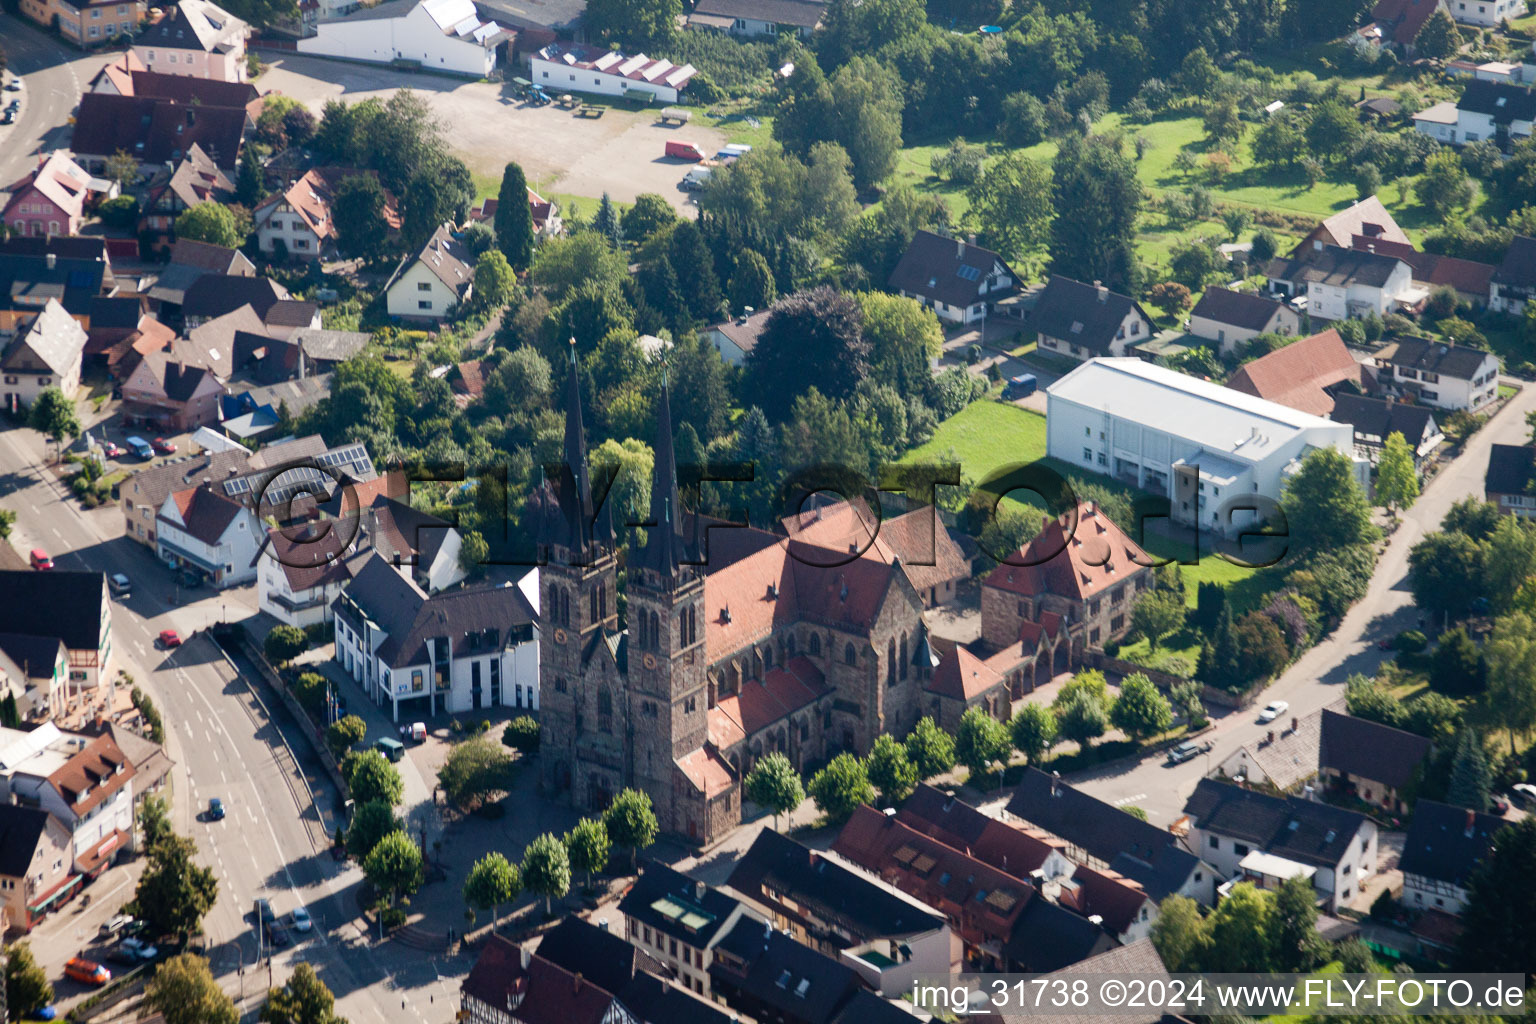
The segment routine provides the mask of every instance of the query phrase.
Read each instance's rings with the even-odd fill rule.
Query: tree
[[[892,807],[904,800],[915,788],[918,782],[916,769],[909,758],[903,745],[889,734],[882,734],[876,738],[866,762],[866,769],[869,780],[879,792],[882,803]]]
[[[1133,162],[1124,155],[1118,143],[1098,136],[1086,139],[1070,136],[1063,139],[1052,166],[1054,216],[1049,247],[1054,272],[1085,281],[1101,280],[1115,287],[1132,288],[1138,276],[1133,243],[1143,195]]]
[[[1448,803],[1480,812],[1487,812],[1493,784],[1493,777],[1481,740],[1470,730],[1463,730],[1459,739],[1453,762],[1446,798]]]
[[[347,751],[363,741],[366,736],[366,724],[362,718],[356,715],[349,714],[339,719],[328,727],[325,738],[327,747],[335,757],[339,758]]]
[[[870,342],[863,336],[861,308],[853,297],[824,286],[784,297],[775,304],[752,351],[747,355],[746,372],[753,393],[761,398],[763,411],[778,423],[787,419],[796,398],[804,394],[809,380],[826,396],[839,400],[851,396],[870,371]]]
[[[1268,118],[1256,130],[1251,141],[1251,147],[1256,161],[1271,168],[1296,165],[1306,153],[1306,139],[1292,118],[1281,115]]]
[[[1150,301],[1169,317],[1175,317],[1190,306],[1191,293],[1189,288],[1179,282],[1168,281],[1154,285],[1149,294]]]
[[[258,1017],[265,1024],[346,1024],[346,1020],[335,1013],[333,993],[319,978],[309,963],[300,961],[284,986],[269,990],[267,1002]]]
[[[253,208],[265,198],[267,192],[261,158],[261,147],[247,144],[242,153],[236,179],[236,199],[247,208]]]
[[[384,255],[388,236],[388,224],[384,217],[385,193],[377,177],[370,174],[359,174],[346,177],[337,185],[332,204],[332,216],[337,234],[338,245],[342,252],[372,262],[379,260]]]
[[[774,816],[774,827],[777,831],[779,814],[791,815],[806,796],[799,774],[784,753],[775,751],[757,760],[745,777],[743,787],[746,797],[759,806],[771,811]]]
[[[499,926],[499,907],[517,899],[523,888],[521,875],[517,867],[498,851],[492,851],[476,862],[467,876],[463,889],[463,898],[470,907],[478,911],[493,910],[493,927]]]
[[[1205,723],[1206,717],[1202,697],[1202,687],[1198,681],[1191,679],[1176,684],[1170,688],[1169,695],[1170,704],[1185,718],[1191,729],[1198,728]]]
[[[910,760],[916,769],[920,780],[926,780],[951,770],[955,764],[955,751],[953,738],[938,727],[933,718],[924,715],[916,724],[905,740],[905,746]]]
[[[182,953],[159,964],[144,991],[144,1001],[169,1024],[237,1024],[240,1015],[233,1001],[214,977],[205,958],[190,953]]]
[[[179,239],[199,241],[228,248],[237,248],[244,240],[244,235],[234,214],[228,207],[218,202],[204,201],[182,212],[176,219],[174,227],[175,233]]]
[[[1270,917],[1270,945],[1274,958],[1273,966],[1275,970],[1289,972],[1309,971],[1322,961],[1326,944],[1316,929],[1317,912],[1315,891],[1309,879],[1297,876],[1284,880],[1275,892],[1273,911]]]
[[[403,828],[402,822],[396,817],[392,805],[382,800],[374,800],[356,806],[345,839],[348,854],[359,863],[363,862],[384,837]]]
[[[138,882],[133,903],[134,913],[148,922],[151,934],[179,936],[183,940],[199,931],[201,919],[217,900],[218,882],[212,870],[192,862],[195,845],[191,839],[174,835],[164,838],[150,851],[147,865]]]
[[[350,753],[342,760],[341,773],[348,786],[352,799],[361,804],[381,799],[390,805],[399,805],[403,795],[403,783],[397,769],[378,750],[370,750]]]
[[[381,838],[363,861],[363,870],[366,878],[375,889],[388,895],[390,906],[394,906],[401,896],[409,896],[419,887],[422,878],[423,862],[421,851],[404,830],[397,830]]]
[[[1281,503],[1289,528],[1289,535],[1297,548],[1304,551],[1342,548],[1375,540],[1379,533],[1371,522],[1370,506],[1354,474],[1351,462],[1343,453],[1333,448],[1321,448],[1309,453],[1285,487]]]
[[[1414,38],[1413,43],[1415,51],[1419,56],[1439,60],[1448,60],[1458,52],[1462,44],[1460,33],[1451,14],[1442,8],[1437,7],[1423,24]]]
[[[1195,677],[1202,682],[1220,688],[1234,690],[1240,689],[1245,681],[1242,671],[1230,606],[1223,603],[1210,639],[1202,647]]]
[[[644,242],[658,230],[675,224],[678,220],[675,210],[665,198],[656,193],[642,193],[636,197],[633,205],[623,214],[621,223],[624,237],[634,243],[639,244]]]
[[[988,771],[994,762],[1006,759],[1010,746],[1008,732],[1004,725],[991,715],[985,707],[976,706],[967,709],[962,716],[955,738],[956,759],[970,770],[971,781],[976,781]]]
[[[1521,590],[1536,572],[1536,528],[1521,518],[1506,515],[1483,544],[1485,553],[1484,560],[1482,588],[1495,612],[1501,613],[1512,609],[1520,603]]]
[[[870,377],[903,393],[920,392],[931,378],[930,364],[941,355],[944,338],[943,330],[935,314],[913,299],[881,292],[858,292],[857,299],[862,315],[862,336],[869,343]]]
[[[1056,710],[1059,733],[1063,738],[1078,743],[1081,749],[1086,751],[1097,737],[1102,736],[1108,725],[1108,717],[1103,702],[1088,692],[1077,692]]]
[[[503,253],[495,249],[489,249],[481,254],[475,263],[474,290],[477,300],[484,308],[497,309],[506,304],[513,297],[516,287],[516,275]]]
[[[1427,693],[1403,705],[1404,712],[1400,724],[1403,729],[1430,739],[1442,749],[1448,749],[1463,723],[1462,709],[1456,702],[1441,694]]]
[[[1393,431],[1387,436],[1377,467],[1376,497],[1380,506],[1389,511],[1408,508],[1419,495],[1419,485],[1412,452],[1401,432]]]
[[[1152,590],[1142,595],[1132,610],[1131,621],[1132,627],[1146,637],[1153,652],[1162,638],[1182,627],[1185,618],[1186,606],[1182,595],[1160,590]]]
[[[482,575],[490,554],[488,542],[478,530],[465,529],[462,536],[462,541],[457,560],[459,566],[468,576],[475,577]],[[493,255],[500,256],[499,252]]]
[[[1273,618],[1255,610],[1247,614],[1234,625],[1233,632],[1245,680],[1267,680],[1280,672],[1289,660],[1290,652],[1285,636]]]
[[[448,801],[460,809],[472,810],[509,790],[513,771],[511,755],[501,746],[485,736],[478,736],[456,744],[451,749],[439,774],[439,785]]]
[[[587,876],[587,886],[590,890],[594,874],[606,868],[609,860],[611,845],[607,830],[601,819],[583,818],[564,839],[572,869],[585,872]]]
[[[0,724],[7,728],[20,728],[21,720],[15,694],[13,691],[8,691],[3,699],[0,699]]]
[[[1442,150],[1429,157],[1425,163],[1424,171],[1415,184],[1414,191],[1417,200],[1437,218],[1447,217],[1454,211],[1468,206],[1474,198],[1474,188],[1463,166],[1455,153],[1450,150]]]
[[[137,183],[140,177],[140,167],[138,159],[126,150],[120,148],[104,162],[104,177],[119,184],[123,190],[127,190]]]
[[[143,847],[146,851],[154,849],[163,841],[174,836],[173,828],[170,820],[168,802],[163,796],[149,794],[146,799],[137,816],[137,824],[143,836]]]
[[[271,629],[264,640],[264,653],[266,658],[274,667],[281,668],[308,647],[308,642],[303,630],[296,626],[280,625]]]
[[[543,833],[532,840],[524,851],[521,871],[526,891],[544,897],[546,918],[551,912],[551,900],[557,898],[562,898],[570,891],[571,869],[567,848],[553,833]]]
[[[829,140],[840,144],[850,158],[853,180],[858,189],[868,189],[882,181],[894,170],[902,142],[902,91],[900,81],[894,73],[873,57],[860,54],[840,67],[829,83],[835,113],[834,134]]]
[[[864,764],[851,754],[844,751],[835,757],[811,779],[807,789],[820,811],[834,822],[846,819],[860,804],[873,804],[876,792],[869,781]]]
[[[650,847],[654,842],[659,831],[659,825],[649,796],[641,790],[627,787],[617,795],[604,814],[604,822],[611,840],[617,845],[629,848],[631,855],[631,874],[635,871],[638,851]]]
[[[512,268],[518,271],[526,270],[531,264],[534,243],[532,213],[529,205],[527,181],[521,166],[513,161],[505,165],[498,196],[498,204],[493,223],[498,247]]]
[[[6,1006],[10,1020],[16,1021],[32,1017],[41,1008],[53,1002],[55,993],[45,970],[37,964],[27,942],[23,941],[5,947],[5,986]]]
[[[80,435],[81,427],[73,401],[67,398],[57,386],[50,386],[40,392],[28,412],[28,425],[56,442],[60,450],[73,438]]]
[[[1151,939],[1169,972],[1189,972],[1199,969],[1209,943],[1208,925],[1197,903],[1188,897],[1170,894],[1159,906],[1159,916],[1152,929]]]
[[[502,739],[503,744],[516,750],[525,755],[535,754],[539,751],[541,733],[539,723],[529,715],[521,715],[508,722],[504,729]]]
[[[1484,648],[1484,657],[1487,667],[1487,694],[1484,702],[1510,732],[1511,753],[1516,751],[1516,733],[1526,733],[1536,726],[1536,625],[1530,616],[1522,612],[1514,612],[1496,620],[1491,634]]]
[[[1305,131],[1306,141],[1311,157],[1320,161],[1336,161],[1344,159],[1353,149],[1362,132],[1357,113],[1351,106],[1336,97],[1317,104],[1311,110]]]
[[[616,248],[623,246],[624,238],[620,216],[606,190],[601,197],[598,209],[592,223],[592,229],[605,238]]]
[[[598,0],[587,6],[582,18],[583,25],[587,32],[607,42],[642,48],[663,46],[673,38],[676,32],[676,22],[684,12],[680,0]]]
[[[1110,723],[1132,738],[1141,741],[1165,731],[1172,725],[1173,711],[1170,702],[1158,690],[1148,677],[1141,673],[1135,673],[1122,680],[1119,693],[1110,713]]]
[[[967,198],[971,206],[969,220],[977,226],[981,243],[1008,257],[1024,257],[1036,251],[1048,240],[1053,211],[1051,173],[1048,165],[1011,152],[995,162],[967,189]]]
[[[738,255],[729,286],[729,299],[732,309],[737,312],[744,312],[748,309],[761,310],[768,308],[776,298],[776,289],[772,271],[764,257],[754,249],[747,249]]]
[[[0,540],[4,540],[9,539],[13,527],[16,520],[16,514],[13,510],[0,508]]]
[[[1481,596],[1485,569],[1485,549],[1472,538],[1460,532],[1445,530],[1429,535],[1409,550],[1410,587],[1416,604],[1426,611],[1447,615],[1460,615],[1470,610],[1476,600]]]
[[[1054,714],[1045,706],[1030,701],[1020,706],[1010,722],[1010,732],[1013,746],[1022,753],[1031,765],[1039,766],[1045,755],[1056,742],[1058,731],[1058,723]]]
[[[1530,924],[1536,917],[1536,890],[1528,882],[1536,868],[1536,817],[1528,817],[1499,829],[1493,836],[1492,850],[1472,876],[1468,902],[1461,919],[1465,926],[1457,959],[1462,970],[1527,972],[1536,960],[1536,931]]]
[[[696,224],[691,221],[682,221],[671,232],[668,256],[678,277],[679,285],[690,315],[698,320],[713,320],[723,300],[714,270],[713,259]]]
[[[1196,47],[1185,55],[1181,63],[1177,81],[1191,97],[1201,98],[1210,94],[1221,80],[1221,73],[1204,47]]]
[[[1209,939],[1202,966],[1205,971],[1226,972],[1265,972],[1271,969],[1273,958],[1271,921],[1273,910],[1271,898],[1246,881],[1235,886],[1225,899],[1219,903],[1209,920]]]
[[[1456,626],[1442,634],[1438,644],[1430,658],[1429,681],[1431,689],[1437,693],[1453,696],[1465,696],[1481,692],[1485,684],[1484,675],[1485,669],[1480,651],[1462,626]]]

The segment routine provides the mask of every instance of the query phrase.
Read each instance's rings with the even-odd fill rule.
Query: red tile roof
[[[1064,888],[1059,902],[1087,917],[1099,916],[1112,933],[1122,934],[1136,922],[1149,899],[1144,889],[1136,882],[1109,870],[1099,871],[1079,864],[1074,870],[1070,880],[1076,885]]]
[[[1355,234],[1352,240],[1352,248],[1372,251],[1399,258],[1410,265],[1413,280],[1437,286],[1449,286],[1460,292],[1487,297],[1489,293],[1491,280],[1497,268],[1492,265],[1438,254],[1418,252],[1411,244],[1398,243]]]
[[[711,749],[704,747],[691,752],[675,762],[678,768],[696,789],[704,794],[707,799],[712,799],[731,789],[735,782],[735,777],[730,767]]]
[[[1361,369],[1335,329],[1330,329],[1274,351],[1240,367],[1229,380],[1227,387],[1313,415],[1326,416],[1332,411],[1334,399],[1323,389],[1347,381],[1361,381]]]
[[[920,592],[969,576],[970,566],[964,554],[932,507],[921,508],[884,520],[878,520],[865,501],[860,498],[810,510],[783,519],[782,524],[788,535],[805,542],[843,552],[862,551],[862,556],[893,564],[899,559],[903,570],[915,588]]]
[[[523,964],[523,951],[504,937],[492,934],[461,987],[465,1000],[477,1000],[499,1014],[512,1013],[516,1020],[557,1024],[601,1024],[613,1002],[613,995],[535,954],[528,954],[527,965]]]
[[[1005,683],[1004,677],[982,660],[963,647],[955,646],[945,655],[930,679],[924,686],[925,690],[965,702],[972,700]]]
[[[823,673],[805,656],[789,659],[785,666],[768,669],[762,680],[747,680],[742,685],[741,691],[718,701],[710,716],[711,738],[718,732],[722,739],[749,737],[798,710],[812,704],[828,692]],[[717,746],[724,748],[730,744],[717,742]]]
[[[94,739],[47,778],[78,817],[83,817],[123,787],[136,774],[133,765],[111,737],[105,734]]]
[[[1049,593],[1075,600],[1084,600],[1145,571],[1149,560],[1143,550],[1126,536],[1107,516],[1090,502],[1078,506],[1076,528],[1071,530],[1071,517],[1067,514],[1047,522],[1038,535],[1015,554],[1012,561],[1020,564],[1002,564],[985,577],[983,585],[1027,596]]]

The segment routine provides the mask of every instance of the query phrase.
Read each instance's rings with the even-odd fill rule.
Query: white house
[[[210,483],[172,493],[164,501],[157,516],[156,548],[158,557],[168,565],[197,573],[219,588],[242,584],[256,578],[256,554],[263,537],[260,521],[251,509],[227,497]]]
[[[1269,297],[1234,291],[1218,286],[1207,289],[1190,313],[1188,331],[1192,336],[1215,343],[1224,356],[1261,333],[1274,333],[1289,336],[1297,334],[1300,328],[1299,315],[1290,305]]]
[[[134,826],[133,765],[109,734],[93,738],[64,732],[50,721],[29,732],[0,728],[0,800],[43,809],[56,816],[73,835],[75,872],[95,878],[132,844]]]
[[[385,64],[401,61],[414,62],[424,69],[476,77],[486,76],[496,68],[500,45],[510,37],[508,31],[494,21],[481,21],[471,0],[391,0],[385,3],[341,17],[324,19],[318,22],[315,35],[298,40],[297,49],[303,53]]]
[[[1026,314],[1026,324],[1035,332],[1039,349],[1081,361],[1100,356],[1124,356],[1132,347],[1152,339],[1152,320],[1133,298],[1116,292],[1098,282],[1088,284],[1053,274],[1032,310]]]
[[[332,604],[352,578],[346,559],[350,538],[345,523],[311,524],[303,532],[292,529],[270,530],[257,553],[257,588],[259,607],[285,624],[302,628],[331,620]]]
[[[1440,409],[1477,411],[1492,403],[1497,397],[1499,361],[1493,353],[1467,347],[1447,344],[1430,339],[1404,338],[1382,349],[1376,357],[1379,384],[1390,391],[1413,397],[1417,402]]]
[[[331,209],[339,186],[348,178],[356,176],[376,177],[376,172],[343,167],[321,167],[310,169],[284,192],[276,193],[255,207],[251,214],[260,250],[267,253],[275,252],[280,244],[287,255],[307,259],[319,259],[338,235]],[[386,191],[382,215],[391,233],[399,231],[401,219],[392,196]]]
[[[934,311],[941,319],[953,323],[971,323],[985,318],[989,304],[1007,297],[1017,290],[1019,278],[999,254],[958,238],[949,238],[924,230],[917,232],[890,277],[887,289],[917,300]]]
[[[614,96],[640,95],[664,102],[677,102],[680,93],[697,72],[691,64],[676,65],[669,61],[640,54],[628,56],[620,52],[580,44],[552,43],[531,56],[530,75],[532,81],[552,93],[578,92]]]
[[[462,301],[467,301],[472,293],[474,261],[465,245],[454,237],[451,225],[443,224],[434,233],[418,255],[404,259],[386,285],[386,308],[390,315],[404,318],[440,320]]]
[[[1085,363],[1047,388],[1047,438],[1049,455],[1083,471],[1102,473],[1170,500],[1174,520],[1229,535],[1264,518],[1264,502],[1254,503],[1255,496],[1278,503],[1285,481],[1311,449],[1331,447],[1351,458],[1357,478],[1363,486],[1369,463],[1354,456],[1353,428],[1134,358],[1103,358]]]
[[[87,340],[86,332],[55,298],[50,297],[42,311],[18,329],[0,352],[0,404],[14,413],[29,406],[49,387],[58,387],[65,397],[73,399],[79,390],[83,351]]]
[[[1527,0],[1448,0],[1448,8],[1457,22],[1484,27],[1493,27],[1507,21],[1522,17],[1527,13]]]
[[[182,0],[157,22],[149,26],[135,38],[133,51],[148,71],[166,74],[196,77],[226,82],[243,82],[248,80],[246,61],[247,44],[252,31],[250,25],[207,0]]]
[[[1273,260],[1265,270],[1271,293],[1292,298],[1305,297],[1307,312],[1315,319],[1336,320],[1365,316],[1372,311],[1379,315],[1412,308],[1427,295],[1427,289],[1414,284],[1412,267],[1401,258],[1364,249],[1350,249],[1327,244],[1319,240],[1292,258]]]
[[[1365,880],[1377,871],[1378,827],[1365,815],[1316,801],[1294,797],[1278,797],[1211,779],[1201,779],[1184,808],[1188,829],[1188,844],[1229,881],[1247,878],[1263,884],[1265,880],[1296,875],[1309,875],[1316,891],[1327,899],[1328,912],[1347,905],[1359,892]],[[1269,855],[1254,859],[1254,853]]]
[[[1416,802],[1400,859],[1403,881],[1402,904],[1416,910],[1437,910],[1458,916],[1466,906],[1471,875],[1489,856],[1496,833],[1508,824],[1503,818],[1421,798]]]
[[[771,310],[744,312],[734,319],[715,324],[709,328],[709,341],[724,361],[733,366],[743,366],[768,320]]]
[[[393,719],[424,717],[444,710],[452,714],[500,707],[538,709],[539,691],[537,613],[520,586],[510,584],[461,588],[431,596],[378,555],[370,559],[332,606],[336,627],[335,659],[378,705],[389,708]]]
[[[687,18],[688,28],[719,30],[741,38],[771,38],[782,33],[792,32],[803,38],[809,38],[821,24],[826,5],[822,0],[699,0]]]
[[[1536,118],[1536,96],[1529,86],[1479,78],[1469,81],[1460,99],[1453,105],[1443,101],[1414,116],[1415,129],[1442,142],[1458,145],[1490,139],[1506,150],[1513,142],[1531,136]]]

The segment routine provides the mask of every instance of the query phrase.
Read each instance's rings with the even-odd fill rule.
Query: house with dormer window
[[[40,809],[56,816],[71,833],[75,872],[95,878],[132,844],[134,824],[133,782],[136,768],[109,734],[92,737],[62,732],[50,721],[30,731],[0,728],[0,801]]]
[[[918,231],[889,278],[888,290],[916,300],[932,309],[940,319],[953,324],[967,324],[983,320],[991,304],[1013,295],[1018,290],[1019,278],[999,254],[964,239],[946,237],[927,231]]]
[[[436,230],[419,253],[402,261],[385,287],[388,314],[412,319],[441,320],[460,303],[468,300],[472,294],[474,261],[467,248],[454,234],[452,225],[445,223]]]
[[[1153,333],[1151,318],[1133,298],[1113,291],[1099,282],[1088,284],[1053,274],[1025,323],[1036,333],[1039,348],[1081,361],[1100,356],[1124,356],[1135,346],[1150,340]]]

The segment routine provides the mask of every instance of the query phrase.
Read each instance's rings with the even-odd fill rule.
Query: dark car
[[[0,125],[7,125],[12,124],[15,120],[15,112],[11,110],[6,110],[0,113]]]
[[[212,821],[219,821],[224,819],[226,814],[224,804],[220,798],[215,797],[210,800],[208,810],[208,818]]]
[[[276,922],[266,924],[267,940],[274,948],[287,948],[291,943],[292,939],[287,929],[282,925]]]

